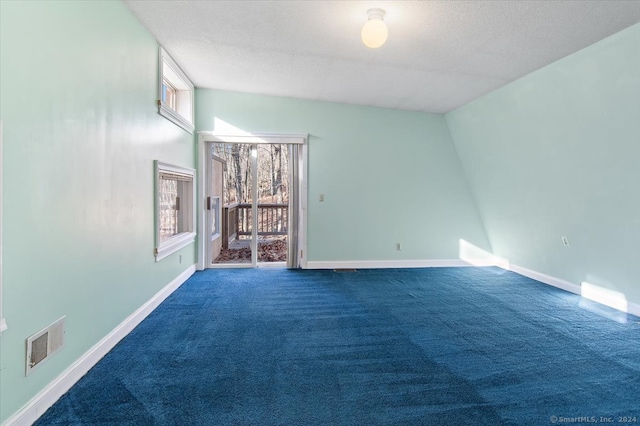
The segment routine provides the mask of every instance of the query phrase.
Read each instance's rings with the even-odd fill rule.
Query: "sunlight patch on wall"
[[[476,246],[463,239],[459,239],[459,258],[468,263],[475,266],[497,266],[509,270],[509,260],[496,256],[491,253]]]
[[[217,117],[214,117],[214,131],[217,133],[227,133],[237,135],[243,135],[248,136],[252,134],[245,131]]]
[[[241,129],[217,117],[214,117],[214,132],[218,135],[222,142],[244,142],[241,138],[247,138],[246,143],[267,143],[267,141],[260,138],[251,133]]]
[[[581,297],[594,301],[613,308],[624,312],[628,312],[628,303],[625,294],[617,291],[605,288],[586,282],[581,282]]]
[[[214,117],[214,131],[200,131],[201,141],[205,142],[228,143],[268,144],[294,144],[301,145],[306,143],[309,138],[309,134],[305,133],[279,133],[257,132],[248,132],[237,127],[217,117]]]

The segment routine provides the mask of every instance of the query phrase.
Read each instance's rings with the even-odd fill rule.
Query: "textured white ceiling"
[[[609,0],[605,1],[278,1],[217,1],[123,0],[126,5],[169,53],[198,87],[440,113],[447,112],[548,64],[581,49],[640,21],[640,1]],[[387,43],[379,49],[368,49],[360,42],[360,30],[366,19],[366,11],[374,6],[387,10],[386,21],[389,31]]]

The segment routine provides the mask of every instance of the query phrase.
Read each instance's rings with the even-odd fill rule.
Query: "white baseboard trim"
[[[582,296],[582,289],[581,285],[576,284],[554,277],[516,265],[511,264],[507,269],[519,274],[543,283],[549,285],[553,286],[572,293]],[[605,299],[595,297],[597,298],[589,298],[593,301],[636,316],[640,317],[640,305],[630,302],[626,302],[626,309],[620,309],[619,306],[613,305]]]
[[[367,261],[307,261],[307,269],[363,269],[406,268],[441,267],[459,267],[474,266],[460,259],[432,259],[430,260],[389,260]]]
[[[308,261],[305,269],[369,269],[402,268],[447,267],[468,267],[497,266],[543,283],[578,295],[582,295],[582,289],[580,285],[572,283],[562,279],[551,276],[516,265],[510,264],[505,260],[497,258],[489,258],[485,259],[472,259],[467,261],[459,259],[404,260],[353,261]],[[640,305],[628,301],[623,312],[638,316],[640,317]],[[590,300],[606,305],[619,310],[618,306],[613,305],[602,299],[597,299],[591,298]]]
[[[640,317],[640,304],[637,304],[632,302],[628,302],[627,312],[638,317]]]
[[[81,378],[121,340],[125,337],[160,304],[189,278],[196,271],[196,266],[192,265],[173,280],[127,318],[71,365],[36,395],[21,409],[3,423],[4,426],[16,426],[31,425]]]
[[[510,264],[508,268],[505,268],[518,274],[535,280],[561,289],[576,294],[581,295],[581,289],[580,285],[576,284],[554,277],[535,271],[516,265]]]

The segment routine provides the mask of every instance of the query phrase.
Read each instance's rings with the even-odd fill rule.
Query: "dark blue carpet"
[[[579,424],[606,416],[617,423],[620,416],[635,416],[640,424],[640,319],[593,304],[581,304],[580,297],[497,268],[436,268],[422,269],[365,270],[349,273],[276,269],[212,270],[196,273],[86,375],[38,421],[38,425],[60,424],[201,425],[476,425],[568,423]]]

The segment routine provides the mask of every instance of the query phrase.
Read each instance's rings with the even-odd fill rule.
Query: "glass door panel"
[[[296,144],[264,143],[211,143],[210,148],[211,161],[207,171],[205,234],[210,237],[206,247],[210,267],[254,266],[278,263],[282,266],[296,268],[302,253],[298,253],[299,202],[299,150]]]
[[[214,250],[211,256],[213,264],[223,264],[227,265],[240,264],[255,265],[257,256],[255,252],[256,240],[254,236],[254,202],[256,190],[254,185],[256,170],[256,154],[254,144],[234,144],[214,143],[212,147],[212,156],[220,159],[223,165],[222,170],[222,194],[220,212],[221,250],[216,254]],[[208,219],[213,222],[214,218]]]
[[[287,262],[287,241],[289,218],[289,150],[287,144],[258,144],[257,149],[257,212],[258,262]]]

